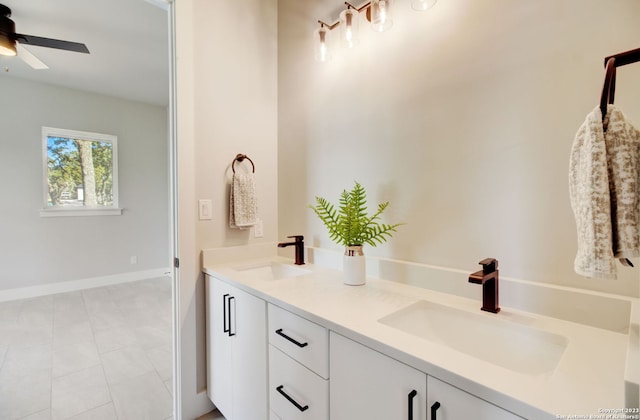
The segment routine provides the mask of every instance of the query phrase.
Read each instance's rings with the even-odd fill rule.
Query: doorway
[[[7,180],[0,223],[3,271],[0,275],[0,419],[80,418],[171,419],[178,390],[174,390],[174,280],[172,264],[174,234],[173,168],[169,67],[169,6],[162,1],[114,0],[105,3],[97,0],[0,0],[2,4],[11,9],[17,32],[86,43],[90,55],[29,46],[16,57],[1,57],[0,90],[4,99],[0,111],[3,134],[0,139],[0,175]],[[118,136],[119,203],[122,214],[45,216],[47,181],[42,177],[47,163],[41,131],[44,126]],[[85,189],[76,180],[64,200],[82,206],[77,191]],[[49,68],[36,70],[23,58],[31,53]]]

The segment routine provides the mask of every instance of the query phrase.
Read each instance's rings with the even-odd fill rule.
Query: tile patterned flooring
[[[172,419],[172,395],[171,279],[163,277],[79,291],[8,302],[0,302],[0,420],[159,420]]]

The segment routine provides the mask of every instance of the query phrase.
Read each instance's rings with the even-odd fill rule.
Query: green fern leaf
[[[377,211],[370,217],[367,213],[366,189],[356,181],[352,191],[343,190],[340,196],[338,208],[322,197],[316,197],[316,206],[310,206],[328,229],[330,238],[337,243],[345,246],[362,245],[366,243],[374,247],[387,241],[402,223],[390,224],[384,224],[377,222],[381,219],[381,215],[389,205],[389,201],[378,204]]]

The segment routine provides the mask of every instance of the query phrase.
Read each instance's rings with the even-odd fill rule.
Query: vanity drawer
[[[329,420],[329,381],[320,377],[272,345],[269,345],[269,398],[271,411],[279,418],[290,420]]]
[[[329,379],[328,333],[327,329],[274,305],[268,304],[269,343],[318,374],[325,379]]]

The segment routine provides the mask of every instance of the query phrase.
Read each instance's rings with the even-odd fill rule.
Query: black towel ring
[[[616,69],[615,56],[608,59],[606,66],[606,73],[604,82],[602,92],[600,103],[600,108],[602,115],[602,119],[604,123],[607,112],[607,104],[614,104],[615,92],[616,73]]]
[[[247,155],[243,154],[237,154],[232,163],[232,170],[235,175],[235,170],[234,166],[236,161],[241,162],[245,159],[249,160],[250,163],[251,161],[252,168],[252,172],[255,173],[255,166],[253,162]]]

